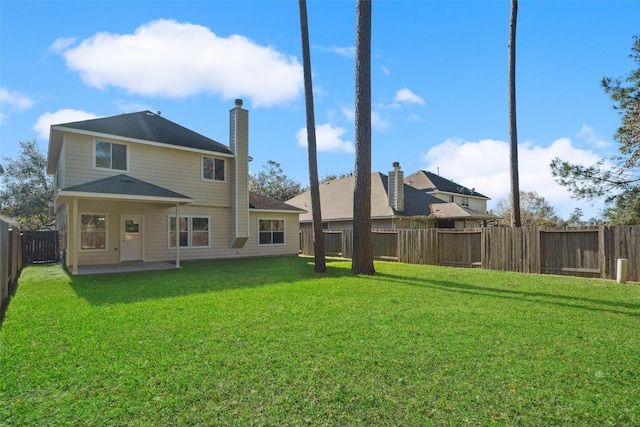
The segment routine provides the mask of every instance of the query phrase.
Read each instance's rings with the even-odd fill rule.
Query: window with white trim
[[[128,168],[127,163],[127,145],[100,141],[95,141],[94,148],[94,167],[98,169],[103,169],[127,171]]]
[[[210,246],[210,217],[201,217],[181,216],[179,219],[179,231],[176,231],[176,216],[169,216],[169,248],[176,248],[176,236],[179,235],[180,247],[206,247]]]
[[[284,236],[285,238],[284,219],[259,219],[259,245],[279,245],[285,243]]]
[[[221,181],[225,181],[225,163],[224,159],[220,159],[208,157],[202,157],[202,179],[206,180]]]
[[[454,200],[455,200],[453,195],[449,195],[448,197],[448,201],[450,202],[454,202]]]
[[[462,201],[461,205],[468,208],[469,206],[469,198],[467,197],[462,197]]]
[[[80,241],[80,250],[106,250],[107,226],[107,214],[81,214]]]

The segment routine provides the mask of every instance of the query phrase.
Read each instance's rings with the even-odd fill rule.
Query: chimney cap
[[[393,162],[392,165],[394,169],[395,170],[399,170],[400,168],[400,163],[398,162]]]
[[[242,107],[243,103],[243,100],[241,99],[235,99],[235,106],[238,107]]]

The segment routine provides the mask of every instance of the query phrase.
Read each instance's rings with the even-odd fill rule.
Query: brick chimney
[[[232,183],[231,211],[232,215],[231,222],[231,243],[230,247],[233,249],[241,249],[245,244],[249,237],[249,198],[248,165],[249,161],[248,150],[248,111],[242,108],[243,102],[241,99],[236,99],[234,108],[230,110],[230,149],[234,155],[232,171],[231,177]]]
[[[389,206],[393,208],[395,211],[402,212],[404,211],[404,173],[401,169],[399,162],[392,162],[393,170],[388,173],[388,194]]]

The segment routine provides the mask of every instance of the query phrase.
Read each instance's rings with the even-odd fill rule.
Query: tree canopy
[[[3,177],[3,187],[0,191],[0,198],[1,202],[0,211],[3,216],[11,217],[19,221],[21,228],[34,230],[52,227],[53,220],[49,218],[49,206],[53,201],[54,193],[53,178],[46,174],[47,159],[45,155],[40,151],[36,140],[20,141],[21,153],[17,159],[5,158],[6,168]]]
[[[620,143],[619,154],[609,159],[604,159],[591,166],[585,166],[568,162],[556,157],[551,164],[552,173],[558,183],[568,188],[576,199],[590,199],[603,197],[609,206],[604,212],[604,216],[613,224],[627,225],[640,224],[640,36],[635,36],[630,57],[638,64],[637,68],[624,78],[603,77],[601,84],[614,103],[614,109],[621,113],[621,124],[614,137]]]
[[[519,193],[521,220],[522,226],[556,226],[560,220],[554,209],[544,198],[534,191],[524,191]],[[511,213],[510,200],[505,198],[497,202],[495,214],[500,217],[500,223],[506,225],[511,225]]]
[[[283,170],[278,162],[269,159],[256,176],[249,175],[249,188],[252,192],[269,197],[277,200],[284,201],[288,200],[298,195],[303,192],[302,185],[291,178],[285,175]]]

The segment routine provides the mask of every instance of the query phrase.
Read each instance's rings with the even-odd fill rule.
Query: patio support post
[[[73,265],[72,270],[72,275],[78,275],[78,256],[79,234],[78,207],[78,199],[74,196],[72,206],[72,227],[68,227],[68,229],[72,230],[72,237],[68,243],[69,243],[72,248],[71,253],[71,260]]]
[[[180,268],[180,204],[176,202],[176,258],[175,265],[176,263],[176,268]]]

